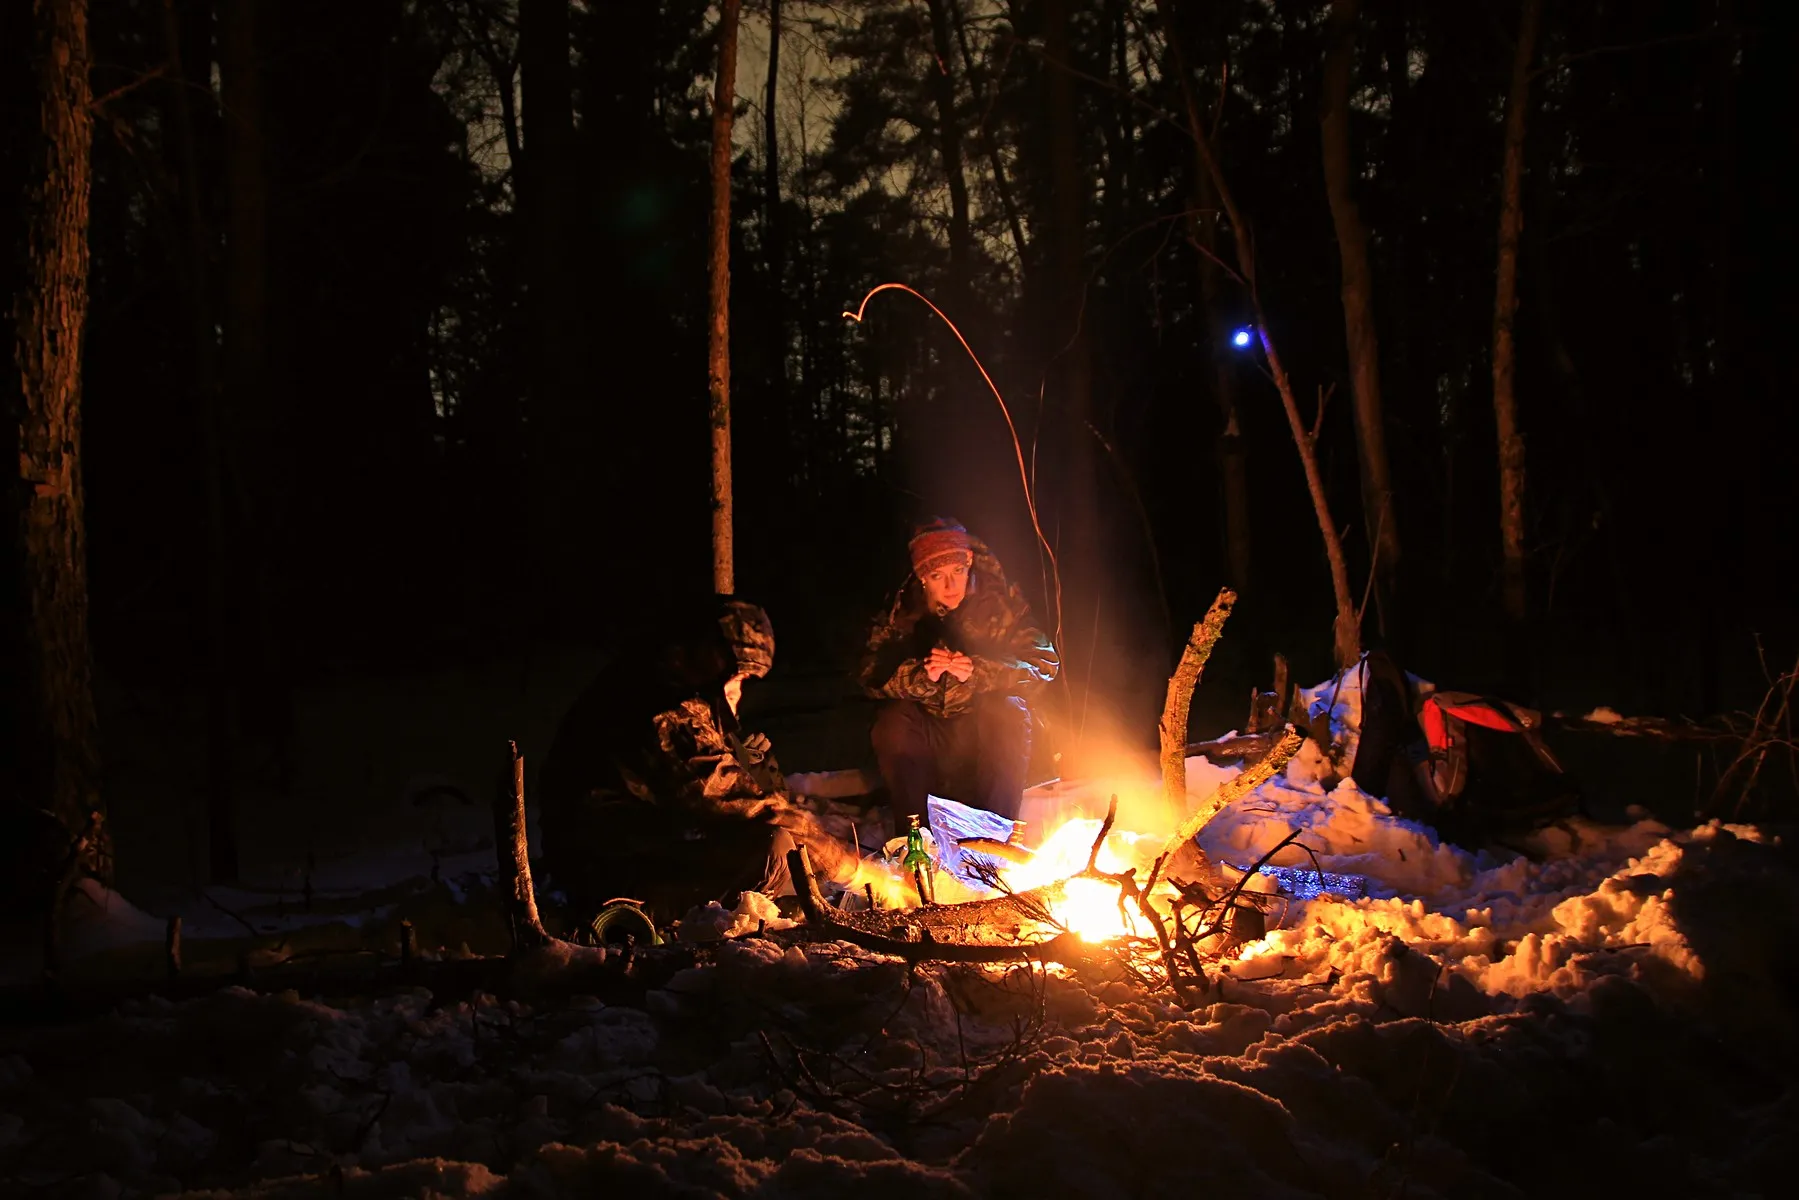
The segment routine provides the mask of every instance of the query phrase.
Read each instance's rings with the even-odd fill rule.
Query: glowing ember
[[[1110,883],[1096,879],[1079,878],[1068,880],[1064,886],[1062,898],[1052,905],[1052,910],[1058,921],[1088,942],[1101,942],[1135,932],[1122,917],[1119,902],[1120,888]]]
[[[1002,876],[1008,888],[1017,892],[1065,879],[1061,895],[1050,903],[1050,910],[1057,921],[1089,942],[1100,942],[1123,936],[1138,936],[1140,919],[1136,913],[1120,912],[1120,888],[1112,883],[1092,878],[1071,878],[1085,869],[1102,821],[1082,818],[1065,822],[1045,842],[1030,862],[1009,868]],[[1094,865],[1098,871],[1116,875],[1136,864],[1133,860],[1136,844],[1142,840],[1145,849],[1160,845],[1158,840],[1114,828],[1101,846]]]

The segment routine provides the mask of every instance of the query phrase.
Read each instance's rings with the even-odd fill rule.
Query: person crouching
[[[919,528],[909,542],[912,574],[871,629],[859,679],[868,694],[884,700],[870,733],[874,750],[891,798],[896,827],[903,830],[914,813],[925,821],[927,796],[935,792],[1014,819],[1019,813],[1031,751],[1030,699],[1055,677],[1060,663],[1049,637],[1034,625],[1028,605],[988,547],[953,519],[939,518]]]
[[[551,879],[584,921],[613,897],[639,900],[659,926],[712,899],[729,903],[744,889],[778,897],[794,893],[785,855],[797,842],[807,846],[821,877],[844,885],[855,878],[859,855],[830,836],[787,787],[766,736],[743,731],[736,718],[744,683],[766,675],[773,664],[774,631],[762,608],[724,597],[696,613],[671,613],[662,636],[642,636],[609,663],[563,719],[544,764],[539,785],[543,841]]]

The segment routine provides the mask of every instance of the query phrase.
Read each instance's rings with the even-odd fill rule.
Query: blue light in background
[[[1249,347],[1252,341],[1252,330],[1247,327],[1238,330],[1232,335],[1231,342],[1236,348],[1241,349]]]

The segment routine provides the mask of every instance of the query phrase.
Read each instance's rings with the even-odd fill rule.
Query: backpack
[[[1427,822],[1445,833],[1474,836],[1510,826],[1535,824],[1578,808],[1579,791],[1543,739],[1541,713],[1508,701],[1471,692],[1437,691],[1420,696],[1408,676],[1381,651],[1364,659],[1362,729],[1350,773],[1362,788],[1383,796],[1397,815]]]

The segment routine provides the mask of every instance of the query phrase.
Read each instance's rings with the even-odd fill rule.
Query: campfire
[[[1262,922],[1249,883],[1291,836],[1246,870],[1209,862],[1194,839],[1225,806],[1254,790],[1283,768],[1302,745],[1302,734],[1290,725],[1271,735],[1264,755],[1193,806],[1186,793],[1185,742],[1190,697],[1236,597],[1226,588],[1194,631],[1170,683],[1161,726],[1162,806],[1173,829],[1135,830],[1118,826],[1119,800],[1115,793],[1102,820],[1083,814],[1064,818],[1035,848],[992,837],[941,838],[930,879],[903,869],[875,866],[861,885],[870,907],[855,912],[827,903],[821,894],[804,847],[791,852],[790,865],[808,923],[829,936],[913,961],[999,962],[1029,960],[1070,964],[1106,959],[1141,979],[1162,981],[1184,999],[1207,985],[1203,960],[1260,933]],[[1152,805],[1132,804],[1132,811],[1152,812]]]

